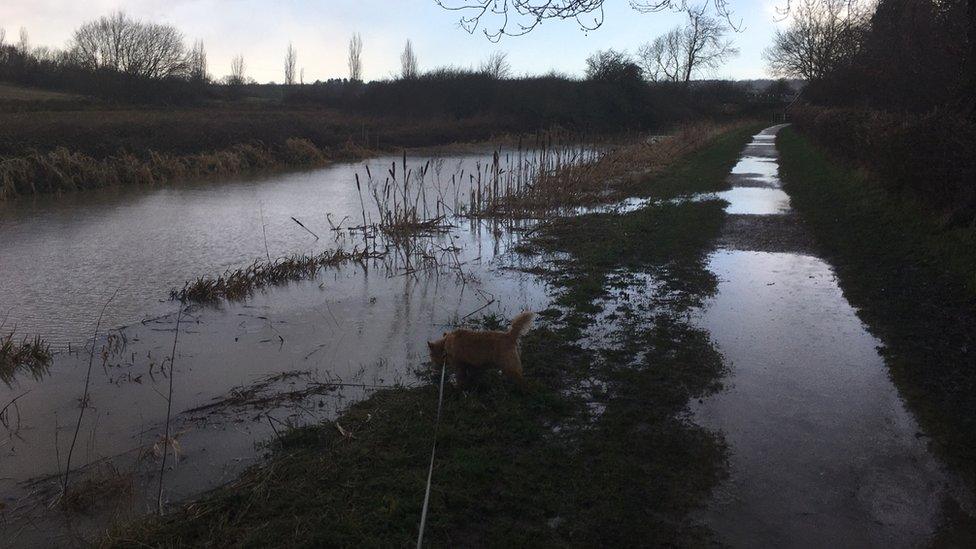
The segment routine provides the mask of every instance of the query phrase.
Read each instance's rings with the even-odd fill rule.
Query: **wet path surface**
[[[701,322],[732,369],[725,390],[701,402],[693,411],[697,423],[723,432],[730,447],[730,477],[718,487],[701,517],[723,543],[738,547],[764,546],[825,547],[925,546],[940,529],[944,503],[955,499],[968,509],[972,498],[928,450],[925,437],[899,397],[877,348],[882,344],[866,330],[840,289],[831,266],[815,255],[811,239],[790,209],[789,198],[779,187],[775,136],[778,126],[757,134],[729,178],[734,189],[718,194],[730,202],[725,233],[709,265],[720,281],[716,296],[704,309]]]

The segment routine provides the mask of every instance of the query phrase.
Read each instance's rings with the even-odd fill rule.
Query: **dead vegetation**
[[[31,338],[25,337],[19,342],[14,339],[14,334],[10,333],[5,336],[0,336],[0,380],[9,387],[17,374],[23,372],[30,374],[35,379],[39,379],[47,370],[51,362],[52,356],[50,345],[38,336]]]
[[[182,414],[210,413],[231,408],[238,409],[250,408],[263,410],[277,408],[287,403],[301,402],[313,396],[336,391],[345,384],[340,381],[318,381],[307,371],[291,371],[267,376],[247,385],[233,389],[223,396],[215,398],[212,402],[182,411]],[[291,387],[287,390],[282,390],[283,383]]]
[[[171,299],[201,303],[213,303],[221,299],[236,300],[244,299],[252,294],[256,289],[285,282],[313,278],[322,268],[331,267],[350,262],[363,262],[383,255],[365,248],[361,249],[355,248],[351,251],[339,249],[315,255],[294,255],[268,262],[258,260],[246,267],[228,271],[216,277],[201,277],[194,281],[187,282],[181,290],[171,290]]]
[[[135,476],[133,472],[125,472],[117,469],[109,463],[105,462],[84,474],[80,480],[73,483],[71,489],[53,502],[66,511],[76,513],[89,513],[94,509],[113,504],[118,504],[133,497],[135,490]]]
[[[661,173],[672,164],[689,154],[697,151],[717,137],[745,123],[741,122],[734,124],[699,123],[681,127],[671,135],[650,137],[631,143],[610,147],[591,157],[582,157],[581,161],[572,156],[567,161],[557,160],[554,165],[543,167],[535,176],[533,184],[516,187],[515,192],[491,196],[488,200],[477,202],[470,210],[471,214],[481,217],[533,217],[567,208],[605,203],[641,194],[640,184]]]

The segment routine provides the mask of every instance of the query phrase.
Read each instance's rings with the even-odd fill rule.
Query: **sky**
[[[602,27],[584,32],[575,21],[547,21],[527,35],[519,37],[503,37],[499,43],[492,43],[479,31],[471,35],[459,26],[460,13],[439,8],[433,0],[0,0],[0,27],[5,28],[8,42],[17,40],[20,28],[26,28],[33,46],[65,47],[74,29],[84,22],[120,9],[136,19],[172,24],[183,32],[188,43],[202,39],[207,50],[210,74],[218,78],[228,74],[233,56],[244,55],[248,76],[259,82],[283,81],[283,57],[290,41],[298,51],[298,67],[304,70],[304,82],[347,77],[347,44],[353,31],[363,36],[363,66],[366,80],[388,78],[398,73],[400,53],[408,39],[412,42],[421,70],[444,66],[475,67],[492,52],[505,51],[515,74],[538,74],[553,71],[573,75],[582,75],[586,57],[596,50],[610,48],[634,52],[640,45],[682,23],[685,15],[669,12],[642,14],[632,9],[628,0],[606,0]],[[731,0],[734,21],[741,21],[741,31],[731,35],[741,53],[708,76],[719,78],[769,78],[761,51],[770,44],[777,22],[776,7],[787,0]]]

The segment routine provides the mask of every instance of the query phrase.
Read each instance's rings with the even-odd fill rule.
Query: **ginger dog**
[[[487,370],[497,368],[505,375],[521,384],[523,380],[523,374],[518,347],[518,339],[528,331],[531,326],[534,313],[524,311],[513,319],[511,327],[507,332],[491,331],[476,331],[460,329],[447,333],[439,340],[432,342],[428,341],[431,360],[438,367],[444,367],[445,363],[454,368],[458,387],[464,387],[480,373]]]

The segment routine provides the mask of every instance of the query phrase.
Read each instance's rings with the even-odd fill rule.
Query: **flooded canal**
[[[423,170],[426,193],[421,197],[432,212],[440,201],[442,211],[468,199],[469,190],[487,177],[493,161],[492,151],[476,154],[411,157],[381,157],[358,163],[342,163],[306,172],[283,173],[225,181],[195,182],[156,188],[105,189],[56,197],[44,196],[23,198],[0,203],[0,321],[5,320],[4,329],[42,337],[54,344],[78,343],[90,337],[98,313],[110,294],[119,291],[105,311],[105,324],[114,328],[170,312],[169,291],[196,277],[216,274],[260,260],[300,253],[313,254],[342,247],[361,246],[361,240],[338,241],[332,226],[362,225],[363,215],[372,223],[378,221],[378,212],[366,174],[375,176],[374,189],[390,178],[390,169],[401,186],[407,172],[411,180],[411,195]],[[528,172],[541,162],[528,151],[502,151],[499,161],[508,174]],[[357,190],[356,175],[363,181]]]
[[[723,432],[731,451],[730,474],[701,516],[721,542],[737,547],[911,547],[929,544],[941,526],[943,505],[951,500],[971,510],[972,498],[927,448],[926,439],[893,386],[878,350],[881,343],[869,333],[844,297],[830,265],[819,258],[801,234],[803,230],[789,208],[789,199],[779,187],[775,138],[778,126],[757,134],[729,179],[735,188],[720,195],[729,202],[727,228],[739,234],[711,256],[709,267],[720,280],[716,296],[704,309],[701,320],[732,371],[726,390],[704,400],[693,412],[701,425]],[[786,240],[758,234],[771,228],[787,235]]]
[[[10,325],[25,333],[53,334],[56,343],[73,342],[73,352],[59,351],[50,370],[40,380],[22,376],[10,386],[0,385],[0,401],[6,406],[0,440],[0,505],[7,513],[1,528],[6,542],[35,546],[65,544],[112,519],[154,510],[160,454],[169,452],[163,501],[177,501],[231,480],[263,454],[261,444],[288,427],[317,422],[376,389],[417,383],[416,369],[427,361],[426,342],[470,315],[510,317],[523,310],[542,310],[549,304],[544,283],[519,269],[522,258],[508,251],[521,237],[511,224],[458,220],[453,227],[412,241],[413,250],[396,248],[383,259],[322,271],[317,278],[262,290],[244,302],[190,306],[181,318],[178,350],[174,359],[172,440],[164,440],[169,366],[179,303],[167,299],[169,290],[189,278],[247,264],[265,257],[361,246],[360,235],[331,228],[364,215],[354,175],[365,171],[361,164],[334,166],[301,174],[281,174],[226,183],[198,183],[158,189],[108,191],[3,205],[0,247],[4,284],[0,297]],[[96,346],[90,390],[71,463],[81,513],[67,524],[48,508],[58,494],[85,387],[90,348],[78,345],[91,335],[98,312],[115,290]],[[427,182],[445,192],[467,192],[443,180],[482,168],[492,156],[443,157],[428,170]],[[438,252],[451,255],[451,261],[411,265],[411,257]],[[397,158],[370,160],[370,171],[384,173]],[[294,217],[320,236],[316,239],[290,218]],[[376,208],[366,203],[366,215],[375,220]]]

